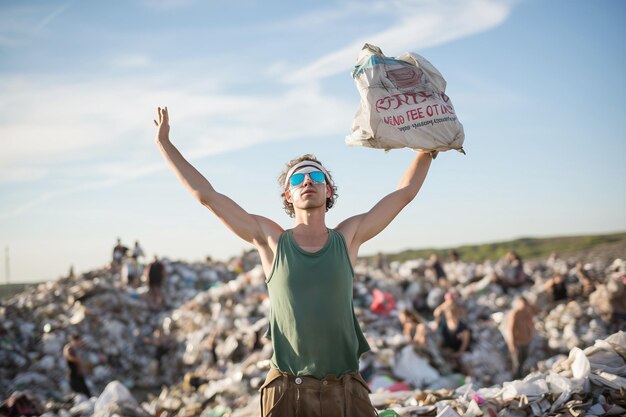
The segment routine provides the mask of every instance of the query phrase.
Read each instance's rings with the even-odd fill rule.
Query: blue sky
[[[449,82],[447,92],[466,131],[466,156],[448,151],[435,160],[422,191],[389,228],[362,248],[361,254],[502,240],[523,237],[626,231],[626,105],[625,2],[616,0],[581,1],[577,0],[355,1],[282,2],[272,1],[204,2],[191,0],[71,1],[4,1],[0,5],[0,243],[10,251],[10,281],[37,281],[59,277],[73,264],[79,272],[106,264],[117,236],[130,245],[138,238],[148,253],[195,261],[209,255],[222,260],[249,248],[188,195],[162,160],[153,142],[155,107],[166,104],[171,111],[172,141],[215,185],[250,212],[270,217],[287,228],[293,221],[282,211],[276,179],[286,161],[303,153],[315,153],[332,172],[339,187],[339,200],[326,219],[331,227],[348,216],[365,211],[394,188],[414,154],[408,149],[390,151],[347,147],[344,142],[360,99],[349,73],[364,42],[379,46],[390,57],[410,51],[423,55],[435,65]]]

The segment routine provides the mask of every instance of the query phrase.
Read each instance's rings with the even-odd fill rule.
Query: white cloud
[[[155,129],[151,123],[158,105],[168,105],[171,115],[173,140],[190,160],[267,142],[303,138],[335,136],[342,138],[349,130],[356,104],[321,92],[318,83],[320,79],[349,69],[365,40],[386,48],[385,52],[393,54],[434,45],[486,30],[502,22],[509,13],[511,3],[488,0],[470,0],[466,2],[406,2],[400,0],[389,7],[406,12],[392,27],[323,56],[310,65],[290,76],[290,84],[276,87],[273,91],[259,94],[229,93],[216,88],[222,80],[213,75],[208,86],[206,76],[170,79],[145,75],[122,79],[94,78],[90,81],[62,82],[44,77],[0,76],[0,167],[0,183],[11,185],[23,181],[43,180],[53,172],[50,166],[62,164],[63,172],[54,171],[55,175],[82,181],[78,186],[51,191],[0,214],[0,218],[15,216],[54,198],[95,188],[108,187],[130,179],[144,177],[167,167],[157,159],[152,138]],[[151,60],[142,54],[122,54],[112,62],[120,67],[146,66]],[[290,74],[283,65],[269,63],[266,72]],[[349,5],[335,13],[337,20],[359,10]],[[84,175],[84,160],[97,160],[90,168],[90,176]],[[183,5],[188,2],[149,2],[154,5]],[[372,3],[373,8],[382,7],[383,2]],[[48,22],[64,10],[58,9]],[[323,14],[309,16],[313,21]]]
[[[148,66],[152,63],[150,59],[147,55],[141,54],[126,54],[113,58],[112,63],[114,67],[125,69],[139,68],[143,68]]]
[[[490,29],[504,22],[512,8],[513,2],[493,0],[467,0],[450,2],[402,2],[405,7],[403,16],[388,29],[354,41],[341,49],[331,52],[305,67],[288,75],[285,80],[292,83],[300,83],[309,80],[317,80],[346,71],[353,66],[359,51],[366,42],[383,48],[383,52],[390,56],[437,45]]]
[[[149,7],[160,10],[168,10],[186,7],[194,3],[194,0],[144,0],[143,2]]]
[[[37,167],[17,167],[9,168],[0,166],[0,185],[4,183],[22,183],[36,181],[45,178],[49,173],[48,169]]]
[[[43,6],[37,6],[29,4],[25,5],[24,2],[20,2],[18,6],[3,8],[0,14],[0,47],[7,47],[12,48],[24,45],[32,36],[36,35],[68,9],[77,0],[70,0],[56,7],[46,4]]]
[[[199,92],[183,85],[175,90],[161,90],[154,88],[155,80],[142,79],[87,82],[59,85],[48,80],[29,80],[21,79],[0,79],[0,144],[3,148],[0,158],[0,183],[9,184],[23,181],[26,173],[31,180],[42,179],[53,173],[45,167],[51,164],[65,167],[55,175],[82,181],[81,185],[49,192],[0,214],[4,218],[21,214],[52,199],[93,189],[112,186],[122,181],[146,176],[166,167],[164,163],[145,166],[145,158],[155,158],[152,119],[157,105],[167,104],[170,109],[173,141],[185,149],[185,154],[192,160],[261,143],[315,136],[334,135],[342,136],[350,127],[344,122],[351,119],[355,104],[323,95],[315,85],[292,87],[286,91],[268,95],[239,95],[210,92]],[[84,172],[84,162],[85,157],[125,157],[99,162],[90,167],[88,177]],[[128,148],[133,149],[141,161],[127,157]],[[198,80],[188,80],[194,86]]]
[[[390,6],[389,2],[382,1],[375,1],[362,0],[355,2],[342,2],[331,8],[323,9],[316,9],[297,16],[290,16],[283,20],[274,19],[269,23],[255,28],[258,29],[285,32],[307,28],[318,28],[321,26],[347,24],[358,22],[357,17],[362,17],[376,15],[380,17],[393,14],[397,8]],[[406,0],[402,0],[401,3],[406,3]]]
[[[63,13],[67,8],[73,4],[77,0],[73,0],[66,2],[51,12],[42,19],[41,20],[34,29],[34,33],[37,33]]]
[[[92,82],[60,84],[54,80],[44,79],[27,79],[20,77],[0,78],[0,95],[3,99],[0,103],[0,143],[4,148],[0,156],[0,166],[38,163],[54,160],[71,160],[71,153],[114,142],[123,133],[141,127],[143,121],[137,116],[140,106],[148,106],[150,98],[155,99],[150,91],[116,82]]]

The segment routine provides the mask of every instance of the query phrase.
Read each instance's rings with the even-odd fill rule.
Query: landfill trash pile
[[[465,384],[453,390],[447,389],[432,391],[403,391],[395,393],[382,392],[373,394],[371,398],[375,408],[392,408],[401,416],[414,416],[441,415],[448,406],[458,414],[466,417],[483,416],[539,416],[550,415],[571,416],[576,417],[580,415],[593,416],[611,415],[620,416],[626,414],[626,332],[620,331],[603,340],[597,340],[594,345],[583,350],[575,348],[565,357],[553,364],[549,371],[531,373],[522,380],[517,380],[489,387],[480,387],[472,383]]]
[[[590,415],[616,415],[626,412],[626,335],[623,321],[614,322],[612,313],[622,314],[617,296],[624,291],[626,262],[620,259],[603,260],[584,265],[596,288],[589,296],[580,291],[574,268],[575,260],[546,259],[524,264],[526,283],[512,289],[497,278],[507,275],[508,265],[502,261],[478,263],[457,261],[442,263],[447,275],[447,289],[440,288],[426,259],[373,267],[361,263],[355,269],[354,308],[372,349],[362,357],[360,370],[372,390],[371,400],[378,409],[393,409],[402,416],[441,415],[489,416]],[[258,416],[259,389],[270,366],[271,345],[265,337],[269,307],[263,273],[255,253],[251,251],[233,269],[219,263],[170,262],[164,288],[165,305],[158,309],[148,304],[145,287],[129,288],[109,268],[47,283],[0,303],[0,401],[0,415],[89,416],[239,416]],[[513,298],[522,293],[536,305],[535,332],[527,365],[532,372],[523,381],[512,378],[510,359],[503,330]],[[459,358],[461,369],[452,369],[451,358],[439,349],[436,332],[430,328],[433,309],[443,302],[446,291],[456,292],[472,334],[471,348]],[[82,357],[90,371],[87,378],[95,397],[71,394],[62,351],[70,333],[79,333],[86,344]],[[405,335],[397,315],[404,306],[419,311],[429,332],[425,344],[418,345]],[[543,284],[557,269],[565,275],[570,295],[564,302],[551,302]]]
[[[63,348],[70,334],[79,334],[87,345],[82,360],[90,371],[89,379],[99,392],[110,380],[120,380],[127,388],[159,386],[159,382],[150,371],[154,366],[151,359],[155,356],[154,331],[159,328],[168,334],[171,321],[164,312],[151,309],[146,300],[146,287],[130,288],[123,285],[118,276],[105,268],[74,277],[47,282],[5,301],[0,306],[0,360],[3,365],[0,369],[0,391],[4,399],[12,391],[26,389],[41,398],[61,399],[69,390],[66,374],[67,366],[63,357]],[[196,264],[171,263],[169,278],[167,282],[168,302],[174,305],[182,304],[210,286],[230,280],[234,275],[222,266],[208,267]],[[174,370],[167,370],[165,380],[176,377]]]

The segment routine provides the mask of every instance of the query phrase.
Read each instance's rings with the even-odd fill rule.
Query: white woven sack
[[[427,151],[443,151],[454,149],[463,153],[464,130],[458,119],[451,101],[445,93],[446,82],[442,75],[429,61],[415,53],[407,53],[395,58],[385,57],[379,47],[365,44],[359,56],[352,74],[361,97],[361,103],[354,119],[351,134],[346,137],[346,143],[351,146],[361,146],[386,149],[401,148],[405,147]]]

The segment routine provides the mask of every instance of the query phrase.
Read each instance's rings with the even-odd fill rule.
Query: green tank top
[[[340,376],[346,373],[357,371],[359,356],[370,349],[354,313],[353,304],[353,271],[343,235],[335,230],[328,229],[329,236],[327,242],[319,251],[312,253],[302,250],[296,243],[291,230],[284,231],[279,239],[273,267],[267,282],[270,301],[270,317],[267,335],[271,340],[274,351],[272,358],[272,365],[281,371],[300,376],[309,375],[320,379],[328,375]]]

